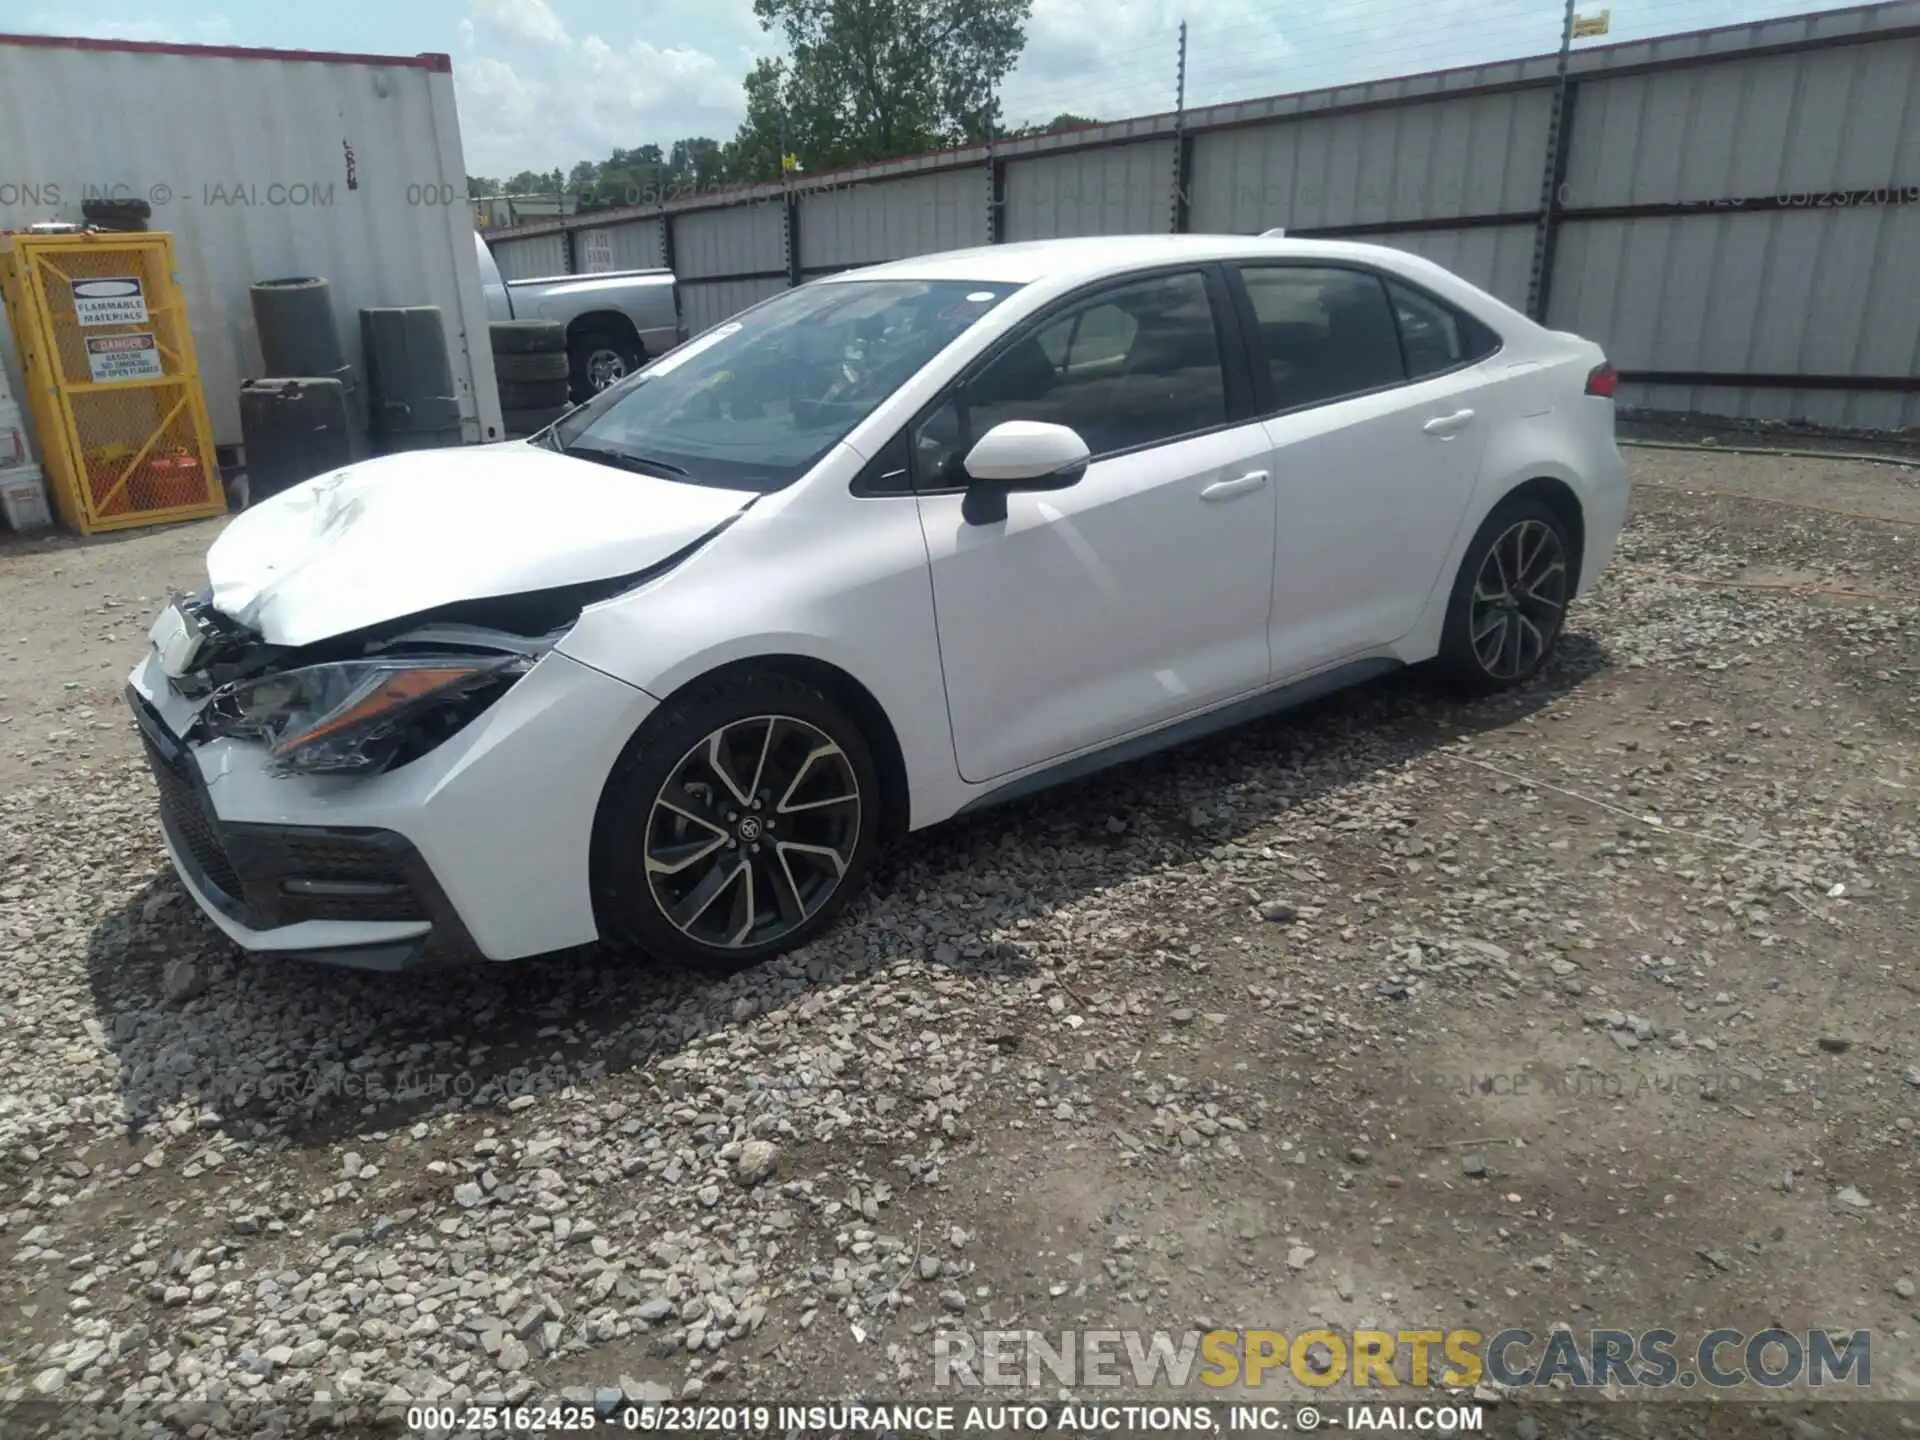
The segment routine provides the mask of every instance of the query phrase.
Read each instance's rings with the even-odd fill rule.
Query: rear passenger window
[[[1383,283],[1372,274],[1353,270],[1299,266],[1249,267],[1242,272],[1255,315],[1272,385],[1274,409],[1283,410],[1329,401],[1403,382],[1406,377],[1394,318]]]
[[[1405,353],[1409,377],[1415,380],[1482,359],[1500,346],[1499,338],[1483,325],[1442,302],[1393,281],[1387,282]]]

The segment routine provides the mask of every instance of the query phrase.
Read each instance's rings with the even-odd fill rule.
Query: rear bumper
[[[1576,598],[1587,595],[1612,557],[1628,516],[1631,494],[1630,480],[1625,464],[1616,447],[1608,445],[1608,465],[1591,489],[1583,504],[1585,543]]]

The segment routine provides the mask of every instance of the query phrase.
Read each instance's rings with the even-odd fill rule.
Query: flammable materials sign
[[[165,378],[155,336],[150,332],[134,332],[105,336],[87,337],[85,342],[92,380],[98,383]]]
[[[75,278],[70,282],[77,323],[83,327],[145,323],[150,319],[141,279],[136,276]]]

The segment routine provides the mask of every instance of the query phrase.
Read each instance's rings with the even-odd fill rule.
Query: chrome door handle
[[[1268,483],[1269,473],[1264,471],[1255,471],[1234,479],[1217,481],[1205,487],[1201,492],[1201,499],[1211,502],[1227,500],[1260,489]]]
[[[1448,437],[1462,429],[1473,420],[1475,413],[1472,409],[1463,409],[1453,414],[1428,420],[1423,428],[1426,434],[1439,437]]]

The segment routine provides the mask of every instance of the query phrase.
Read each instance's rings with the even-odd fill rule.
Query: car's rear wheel
[[[1572,544],[1566,522],[1555,510],[1533,498],[1520,498],[1504,502],[1488,517],[1467,549],[1450,598],[1439,658],[1441,669],[1452,681],[1471,692],[1488,693],[1524,684],[1544,669],[1556,645],[1573,591]]]
[[[877,769],[863,734],[832,698],[810,685],[785,675],[748,673],[700,684],[656,712],[625,752],[603,796],[594,843],[594,895],[602,928],[661,958],[708,966],[741,966],[796,948],[825,928],[856,891],[872,861],[881,811]]]

